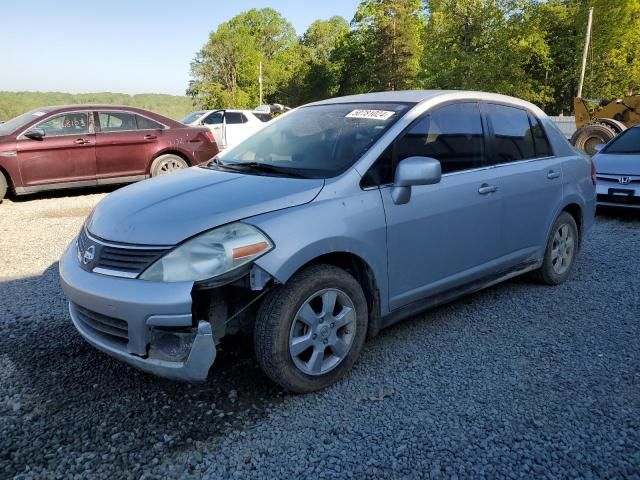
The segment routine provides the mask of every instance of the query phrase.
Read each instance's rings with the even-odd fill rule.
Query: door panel
[[[511,259],[513,264],[542,256],[547,240],[547,234],[563,196],[561,160],[554,156],[545,133],[537,119],[527,111],[516,107],[496,104],[487,104],[484,108],[488,118],[493,141],[489,156],[489,162],[495,166],[503,181],[504,215],[504,223],[501,235],[501,244],[504,248],[504,255]]]
[[[226,147],[225,129],[224,120],[224,111],[214,111],[206,117],[203,121],[203,125],[207,126],[210,129],[219,148],[222,149]]]
[[[104,178],[145,174],[153,152],[157,146],[159,132],[151,131],[131,131],[129,132],[112,132],[98,133],[96,141],[96,152],[97,174],[98,178]]]
[[[501,251],[499,242],[502,219],[502,196],[500,179],[494,168],[484,166],[485,152],[485,129],[477,102],[461,102],[438,107],[419,118],[392,145],[393,166],[410,156],[432,157],[440,161],[443,175],[439,184],[413,187],[409,203],[396,206],[391,197],[392,187],[383,188],[382,192],[388,228],[388,258],[390,307],[395,309],[415,301],[473,281],[496,271]],[[387,169],[383,168],[380,175],[384,184]],[[393,168],[388,172],[393,180]],[[385,161],[385,153],[380,160]]]
[[[497,267],[495,263],[500,253],[499,243],[502,219],[502,196],[500,190],[499,178],[493,169],[483,169],[476,171],[445,175],[439,184],[413,187],[410,202],[405,205],[396,205],[391,198],[391,188],[383,188],[382,192],[388,227],[388,259],[391,309],[396,309],[417,300],[478,279],[495,271]],[[480,195],[479,190],[484,184],[498,187],[496,192]]]
[[[225,132],[226,146],[228,147],[236,145],[249,136],[251,132],[251,130],[244,115],[240,112],[225,112]]]
[[[555,158],[543,159],[500,166],[496,167],[502,177],[504,186],[503,191],[505,205],[504,216],[504,225],[501,237],[501,242],[507,255],[517,254],[513,259],[516,263],[533,255],[541,256],[546,245],[548,231],[553,221],[558,207],[562,200],[562,173],[560,160]]]
[[[20,166],[22,178],[25,186],[79,181],[94,180],[96,172],[95,151],[95,136],[90,131],[87,112],[69,112],[59,115],[53,115],[33,127],[43,129],[47,135],[41,140],[36,140],[20,137],[17,142],[18,159]]]
[[[120,177],[146,174],[150,160],[157,147],[158,139],[163,132],[159,130],[144,130],[138,128],[137,115],[130,112],[112,111],[97,112],[96,157],[97,178],[103,178]]]

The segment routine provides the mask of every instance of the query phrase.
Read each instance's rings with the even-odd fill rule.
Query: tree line
[[[55,105],[88,104],[112,104],[138,107],[158,113],[174,119],[180,119],[192,110],[192,101],[188,97],[160,94],[142,94],[130,95],[118,93],[98,93],[74,94],[55,92],[0,92],[0,120],[7,120],[28,111],[41,107]]]
[[[199,108],[254,108],[259,102],[258,71],[262,63],[264,102],[294,106],[333,96],[384,90],[426,88],[484,90],[512,95],[534,102],[551,114],[570,113],[577,87],[589,7],[594,7],[594,20],[583,96],[587,98],[613,98],[640,92],[640,43],[636,38],[640,29],[640,0],[363,0],[350,23],[342,17],[314,21],[300,37],[292,25],[282,14],[270,8],[248,10],[219,25],[191,63],[191,80],[187,92]]]

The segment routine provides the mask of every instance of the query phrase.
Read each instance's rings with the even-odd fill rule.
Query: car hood
[[[304,204],[313,200],[324,186],[324,179],[300,179],[230,173],[197,167],[186,170],[137,183],[121,189],[105,197],[96,207],[90,218],[87,227],[92,234],[108,241],[132,244],[155,245],[174,245],[196,234],[224,224],[260,214]]]
[[[640,154],[604,154],[598,154],[593,157],[593,160],[597,173],[617,175],[640,175]]]

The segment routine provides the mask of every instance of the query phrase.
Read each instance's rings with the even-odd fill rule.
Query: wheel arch
[[[358,282],[362,288],[366,298],[369,312],[368,336],[375,336],[380,329],[381,308],[380,301],[380,289],[374,271],[367,261],[360,256],[352,252],[346,251],[334,251],[321,254],[309,260],[302,264],[295,270],[291,276],[303,269],[313,265],[323,264],[332,265],[342,269],[351,274]]]
[[[192,166],[194,162],[192,160],[186,153],[180,150],[172,148],[166,148],[168,149],[161,150],[155,153],[148,164],[147,170],[147,174],[150,174],[152,165],[157,158],[163,155],[173,154],[181,158],[186,161],[189,167]]]
[[[9,170],[5,169],[1,164],[0,167],[0,174],[2,174],[5,178],[7,182],[7,187],[10,191],[14,189],[14,182],[12,177],[8,171]]]
[[[579,248],[581,247],[582,243],[584,228],[584,224],[583,209],[578,203],[573,202],[568,204],[562,209],[560,213],[565,212],[569,213],[574,219],[578,228],[578,240]]]

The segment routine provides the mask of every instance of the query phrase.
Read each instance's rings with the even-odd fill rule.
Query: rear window
[[[614,154],[636,154],[640,153],[640,128],[635,127],[625,131],[617,137],[604,149],[603,153]]]
[[[257,118],[263,122],[269,122],[272,118],[271,114],[267,113],[257,112],[253,112],[253,115]]]

